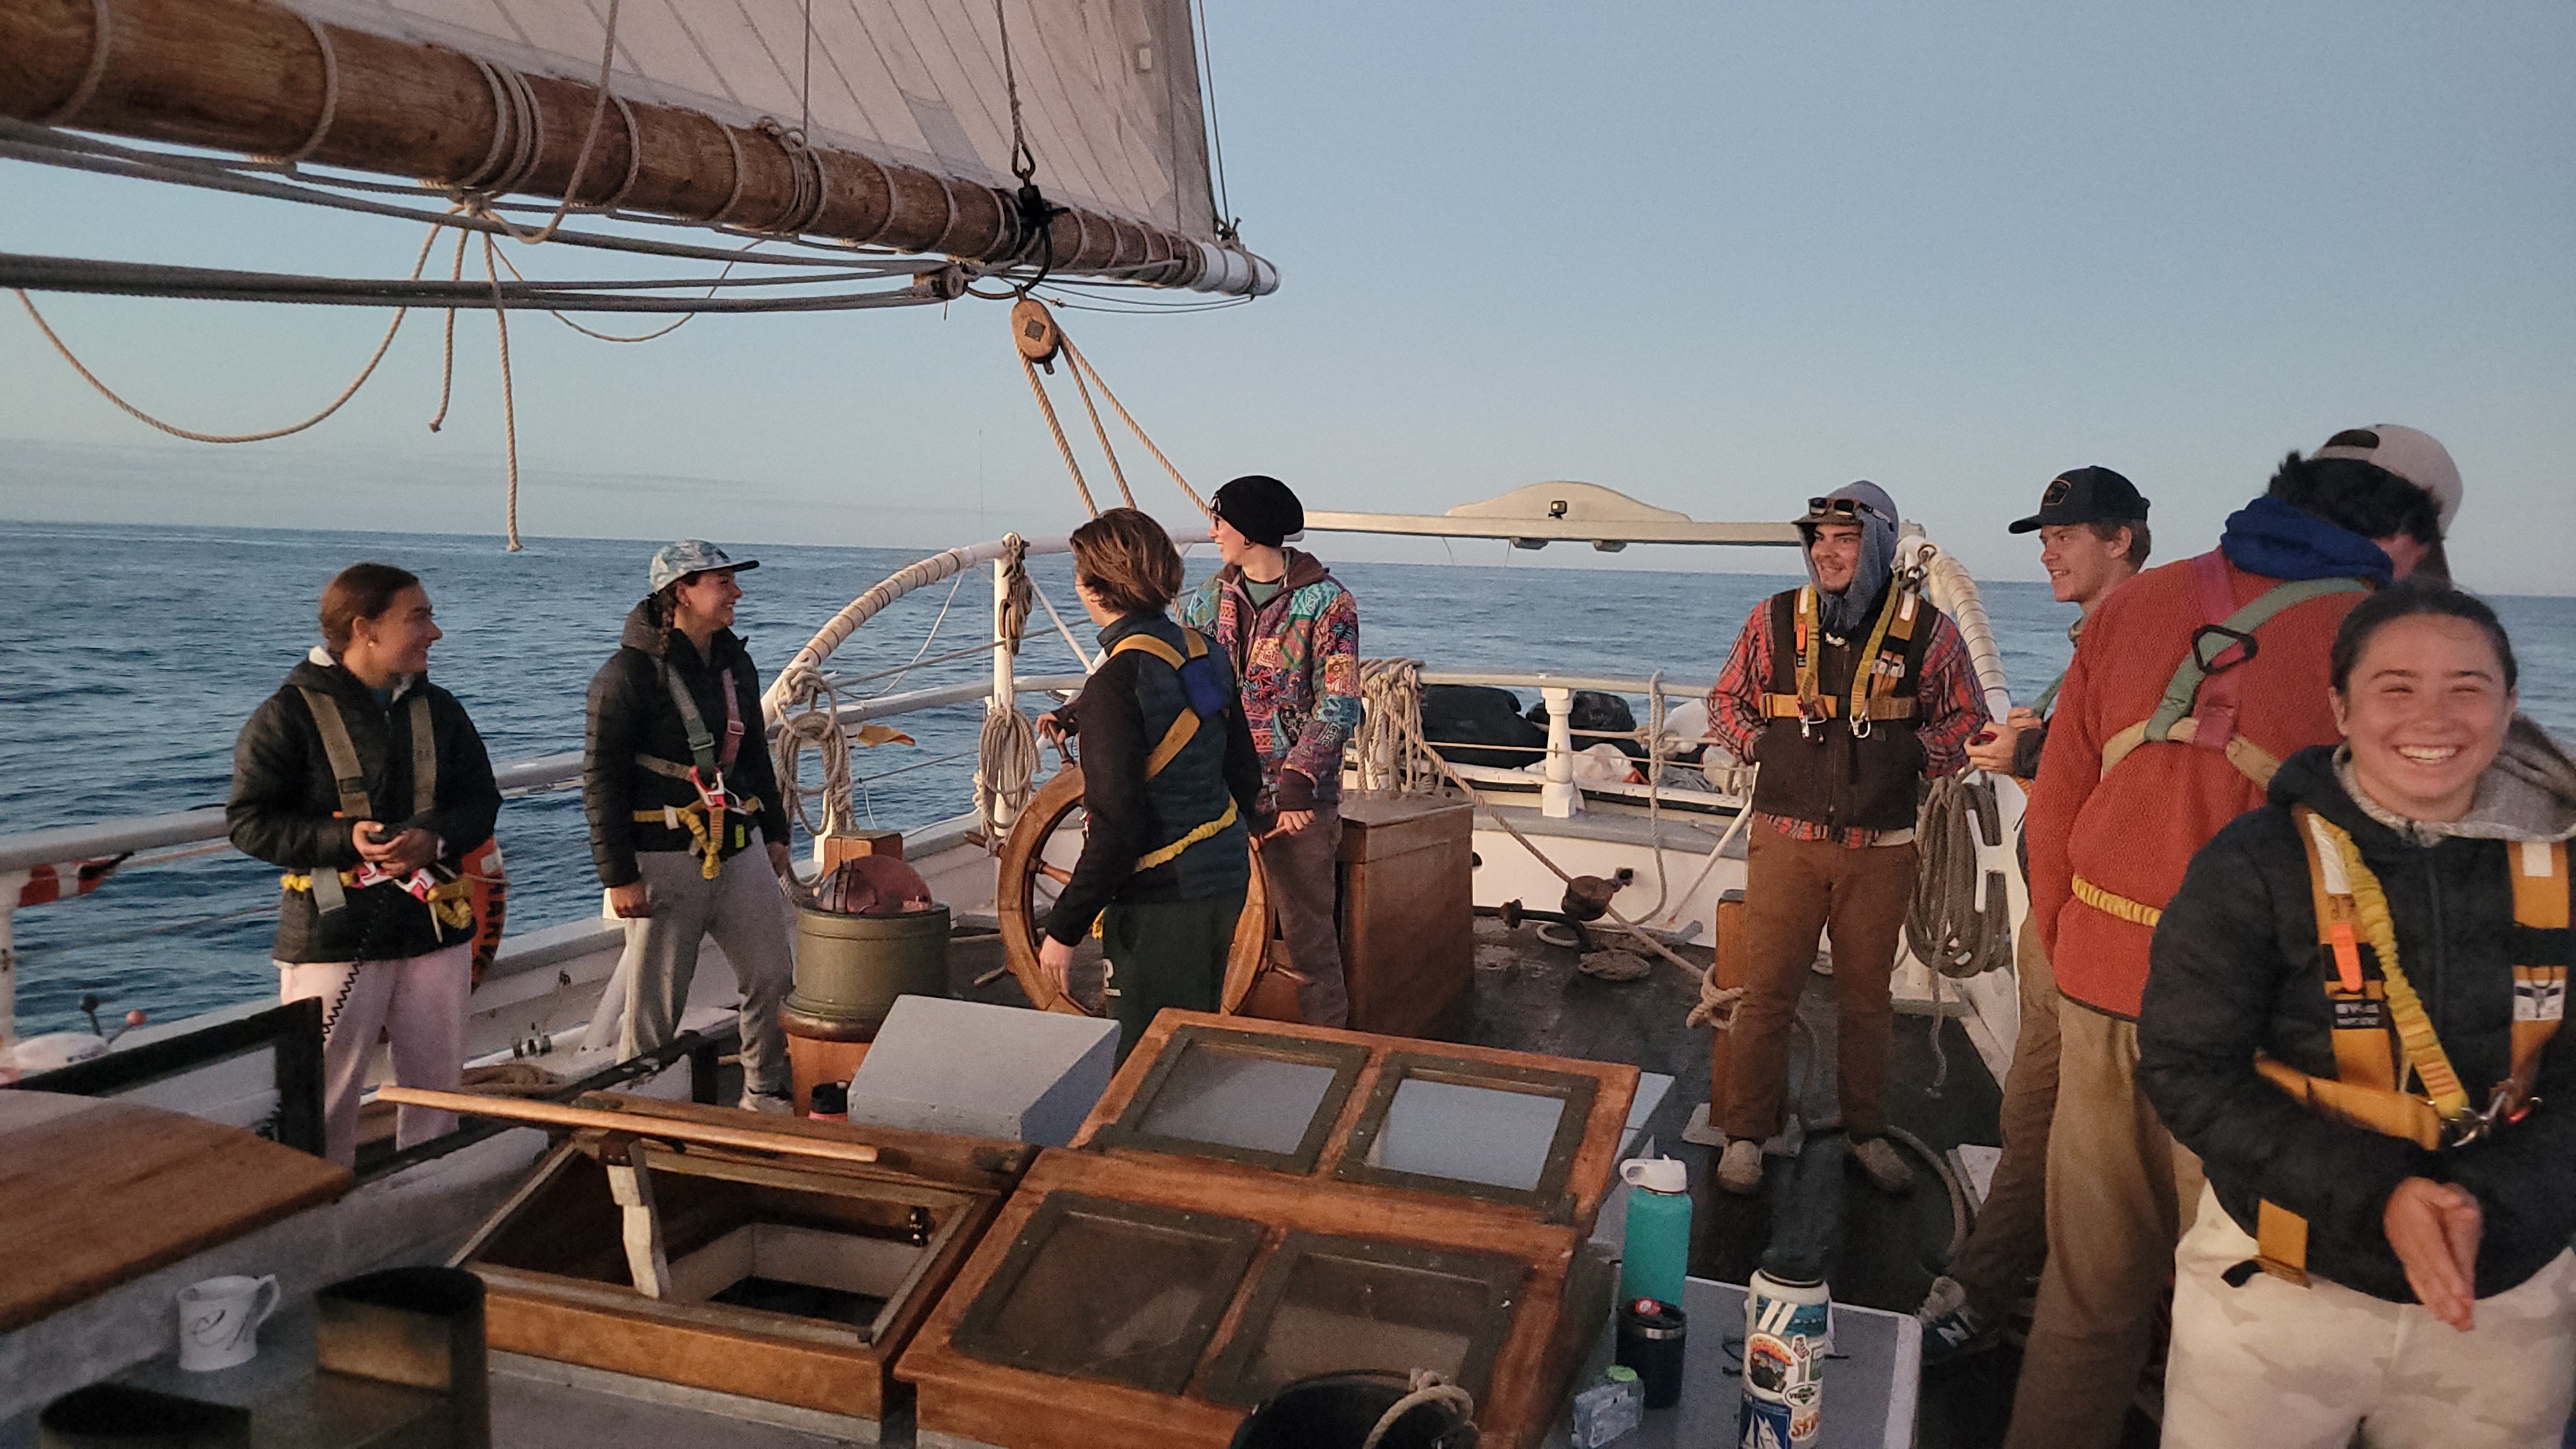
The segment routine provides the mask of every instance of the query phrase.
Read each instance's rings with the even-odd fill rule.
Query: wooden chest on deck
[[[1489,1449],[1529,1449],[1543,1437],[1578,1362],[1597,1337],[1610,1294],[1608,1274],[1586,1275],[1583,1246],[1606,1191],[1638,1075],[1635,1068],[1167,1010],[1143,1038],[1069,1150],[1044,1152],[904,1356],[898,1372],[915,1387],[921,1442],[1054,1449],[1131,1444],[1223,1449],[1251,1407],[1286,1383],[1328,1371],[1435,1369],[1472,1392]]]
[[[1469,990],[1473,969],[1472,804],[1461,798],[1382,796],[1353,792],[1341,800],[1343,831],[1339,847],[1340,929],[1353,1030],[1400,1036],[1423,1036]]]
[[[579,1105],[633,1114],[633,1135],[585,1129],[565,1141],[456,1256],[486,1282],[488,1345],[513,1353],[864,1419],[879,1419],[899,1393],[890,1368],[1035,1155],[1023,1145],[782,1117],[754,1117],[732,1110],[593,1093]],[[755,1128],[778,1144],[775,1153],[656,1141],[655,1124],[679,1121]],[[878,1160],[862,1164],[803,1155],[798,1147],[817,1142],[871,1144]]]

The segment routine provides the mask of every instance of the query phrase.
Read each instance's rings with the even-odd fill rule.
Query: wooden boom
[[[863,1164],[878,1161],[878,1148],[866,1143],[827,1140],[650,1115],[467,1093],[387,1086],[377,1089],[378,1101],[549,1126],[593,1129],[639,1137],[771,1153],[809,1156]]]
[[[261,0],[0,0],[0,115],[50,125],[408,177],[439,185],[560,199],[568,191],[600,92],[590,83],[527,72],[458,51],[331,24]],[[689,220],[995,263],[1038,260],[1012,195],[1004,189],[842,149],[802,148],[774,127],[737,127],[695,110],[616,98],[604,111],[575,200]],[[1276,287],[1276,270],[1251,254],[1136,221],[1075,207],[1050,223],[1054,270],[1226,293],[1258,294]]]

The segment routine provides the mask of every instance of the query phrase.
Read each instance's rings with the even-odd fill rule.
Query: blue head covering
[[[1827,500],[1851,499],[1860,505],[1858,520],[1862,528],[1860,559],[1850,587],[1841,593],[1827,591],[1817,576],[1812,555],[1802,551],[1810,581],[1818,590],[1822,626],[1829,634],[1852,636],[1866,624],[1890,580],[1897,539],[1897,510],[1891,498],[1873,482],[1857,481],[1825,496]],[[1812,544],[1817,523],[1843,520],[1833,510],[1812,510],[1797,522],[1808,543]]]

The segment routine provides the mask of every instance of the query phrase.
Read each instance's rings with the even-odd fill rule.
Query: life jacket
[[[634,810],[635,822],[686,829],[702,862],[702,878],[716,879],[727,854],[747,847],[747,821],[762,808],[758,797],[738,797],[728,790],[724,775],[736,762],[747,729],[733,672],[729,667],[718,675],[726,710],[725,733],[720,742],[709,729],[692,693],[666,661],[657,661],[657,671],[682,720],[692,758],[687,765],[638,751],[633,761],[644,770],[688,784],[698,798],[686,804]],[[728,813],[740,817],[730,822],[731,842],[727,843]]]
[[[2240,677],[2232,671],[2257,656],[2261,626],[2293,607],[2332,595],[2370,592],[2370,584],[2353,576],[2279,582],[2242,607],[2236,605],[2223,552],[2215,549],[2187,561],[2203,619],[2150,716],[2111,734],[2102,747],[2100,776],[2105,778],[2135,751],[2149,744],[2173,743],[2221,752],[2231,765],[2259,788],[2266,788],[2279,767],[2280,756],[2237,731]],[[2152,929],[2161,918],[2162,906],[2120,896],[2079,875],[2071,883],[2075,898],[2092,908]]]
[[[389,888],[403,890],[427,906],[442,942],[451,932],[471,935],[473,980],[479,983],[498,951],[506,919],[507,882],[504,862],[495,836],[461,852],[457,870],[436,862],[407,877],[394,877],[369,861],[347,870],[286,874],[280,881],[285,890],[313,893],[318,911],[328,916],[345,908],[349,889]],[[320,689],[298,686],[320,735],[339,799],[335,818],[362,820],[379,818],[366,785],[363,767],[338,698]],[[437,749],[429,697],[424,693],[413,695],[406,710],[412,760],[412,816],[435,808],[437,776]]]
[[[1142,630],[1128,634],[1111,647],[1110,654],[1143,653],[1173,669],[1181,690],[1180,706],[1146,760],[1145,779],[1151,784],[1193,744],[1206,723],[1219,719],[1236,701],[1235,687],[1199,632],[1182,626],[1180,649]],[[1229,790],[1221,814],[1195,825],[1167,843],[1140,856],[1134,867],[1138,872],[1174,861],[1191,849],[1237,826],[1239,810]],[[1222,779],[1222,738],[1212,738],[1205,747],[1221,752],[1212,777]]]
[[[2509,1075],[2489,1088],[2481,1108],[2456,1073],[2398,960],[2385,897],[2348,833],[2304,805],[2291,812],[2306,852],[2318,937],[2317,962],[2332,1018],[2333,1076],[2317,1077],[2265,1056],[2256,1058],[2257,1072],[2307,1107],[2329,1118],[2437,1151],[2466,1144],[2512,1126],[2539,1104],[2531,1092],[2542,1056],[2566,1014],[2567,965],[2515,965]],[[2527,841],[2507,846],[2514,923],[2534,931],[2565,932],[2571,918],[2567,843]],[[2240,1287],[2258,1269],[2305,1287],[2307,1220],[2265,1199],[2257,1208],[2257,1257],[2228,1270],[2227,1279]]]
[[[1836,641],[1824,634],[1813,584],[1775,596],[1770,603],[1773,650],[1761,711],[1768,723],[1754,746],[1759,765],[1754,806],[1762,812],[1838,827],[1890,830],[1914,826],[1923,753],[1915,736],[1918,682],[1932,610],[1917,591],[1890,582],[1864,641]]]

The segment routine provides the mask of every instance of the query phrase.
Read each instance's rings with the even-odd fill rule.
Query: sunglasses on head
[[[1830,497],[1818,496],[1808,499],[1808,521],[1830,520],[1858,522],[1865,518],[1878,517],[1876,510],[1861,500],[1848,497]]]

